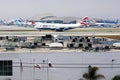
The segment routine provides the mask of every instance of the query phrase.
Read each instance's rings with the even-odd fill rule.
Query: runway
[[[27,37],[32,36],[30,37],[35,36],[43,36],[47,34],[57,35],[72,36],[120,36],[120,29],[118,28],[119,29],[113,28],[109,28],[111,29],[102,28],[104,29],[100,28],[99,29],[97,28],[83,28],[75,29],[68,31],[70,30],[63,32],[57,32],[49,30],[47,31],[40,31],[36,29],[32,28],[28,28],[15,26],[0,26],[0,36],[29,36]],[[76,30],[78,31],[75,31]]]
[[[0,36],[32,36],[30,37],[35,36],[43,36],[47,34],[55,35],[59,35],[70,36],[120,36],[120,32],[40,32],[36,31],[38,32],[34,31],[27,31],[17,32],[13,31],[9,32],[8,31],[6,32],[0,32]]]

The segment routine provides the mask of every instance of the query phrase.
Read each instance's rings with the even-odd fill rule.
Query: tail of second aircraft
[[[119,20],[118,18],[115,22],[115,24],[118,24]]]
[[[88,22],[88,17],[86,16],[84,17],[83,17],[81,21],[79,23],[83,26],[88,26],[87,20]]]

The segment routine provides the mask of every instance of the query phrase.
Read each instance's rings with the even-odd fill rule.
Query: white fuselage
[[[117,26],[117,23],[95,23],[95,25],[100,26],[106,27],[110,27]]]
[[[35,28],[40,29],[51,29],[64,28],[77,28],[81,26],[81,24],[80,23],[72,24],[64,24],[52,23],[42,23],[38,22],[40,23],[36,23]]]

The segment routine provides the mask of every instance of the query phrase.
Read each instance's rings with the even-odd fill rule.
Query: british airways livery
[[[88,18],[86,15],[83,19],[82,17],[82,20],[79,21],[75,24],[65,24],[51,23],[47,23],[37,22],[35,23],[35,27],[34,28],[42,30],[46,29],[58,31],[62,31],[72,29],[81,27],[86,26],[87,26],[87,22]]]

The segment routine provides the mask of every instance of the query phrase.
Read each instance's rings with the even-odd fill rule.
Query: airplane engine
[[[69,28],[57,28],[54,30],[59,31],[63,31],[71,29]]]
[[[63,31],[63,28],[56,28],[55,31],[61,31],[59,32]]]
[[[64,28],[64,30],[69,30],[69,28]]]

